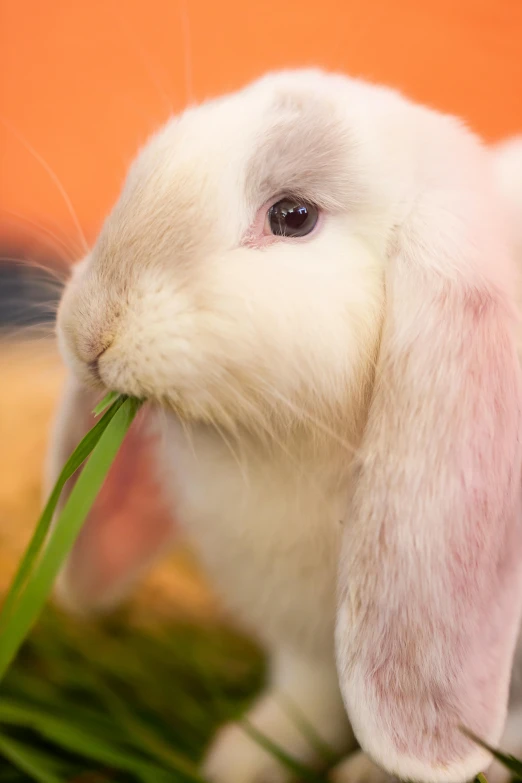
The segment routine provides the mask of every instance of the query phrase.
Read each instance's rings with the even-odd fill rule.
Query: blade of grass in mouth
[[[44,606],[59,571],[76,538],[103,483],[110,467],[141,404],[139,400],[119,396],[80,443],[67,462],[58,479],[40,519],[5,601],[0,618],[0,681]],[[91,455],[71,492],[52,532],[48,535],[54,512],[65,483],[81,465]]]
[[[93,415],[98,416],[104,412],[120,397],[121,400],[125,398],[120,396],[118,392],[109,392],[100,402],[93,410]]]
[[[14,607],[19,594],[28,578],[43,547],[62,491],[68,479],[75,473],[92,451],[112,418],[124,401],[124,398],[119,398],[106,413],[85,436],[67,461],[62,470],[38,522],[32,537],[16,573],[7,595],[5,598],[0,616],[0,635]],[[95,410],[99,409],[104,403],[108,402],[108,395]]]

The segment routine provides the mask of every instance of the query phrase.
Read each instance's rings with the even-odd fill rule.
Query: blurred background
[[[219,0],[0,0],[0,591],[6,587],[36,519],[40,505],[42,464],[49,425],[64,374],[52,338],[53,314],[67,268],[93,242],[105,216],[118,194],[127,167],[146,137],[171,114],[191,103],[234,89],[270,69],[309,65],[345,72],[397,87],[416,100],[461,116],[489,142],[522,131],[522,0],[302,0],[298,2]],[[216,604],[186,552],[156,569],[135,596],[131,611],[105,638],[112,652],[100,653],[103,676],[114,676],[114,659],[127,644],[127,633],[144,633],[153,616],[214,622]],[[89,633],[98,635],[100,627],[65,629],[64,621],[49,614],[11,678],[11,697],[33,702],[39,689],[31,677],[42,665],[57,691],[39,694],[46,709],[59,690],[65,706],[78,689],[77,670],[65,676],[62,655],[78,654]],[[252,677],[239,668],[232,673],[215,662],[216,671],[235,698],[252,692],[261,663],[254,651],[237,653]],[[4,751],[6,779],[17,779],[12,743],[41,744],[41,736],[9,733],[0,739],[0,760]],[[75,751],[60,752],[67,769],[84,770]],[[208,725],[190,751],[183,747],[190,758],[197,758]],[[166,705],[156,704],[160,735]],[[226,662],[235,660],[228,638]],[[44,743],[39,752],[55,758]],[[134,670],[119,685],[127,687]],[[99,651],[106,650],[97,635]],[[189,643],[182,637],[179,650]]]

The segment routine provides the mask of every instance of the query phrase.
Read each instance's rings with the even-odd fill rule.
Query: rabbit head
[[[236,95],[186,112],[172,121],[151,140],[132,167],[120,201],[108,219],[93,252],[67,290],[59,313],[58,328],[64,355],[80,379],[165,403],[188,419],[216,421],[221,426],[261,428],[283,419],[285,428],[295,420],[297,408],[312,411],[323,420],[330,413],[344,429],[347,408],[360,398],[375,353],[383,298],[382,267],[386,234],[375,222],[381,205],[367,205],[370,195],[361,177],[362,153],[339,107],[335,92],[312,99],[323,83],[320,76],[310,73],[311,85],[298,76],[266,80]],[[279,235],[273,235],[267,214],[271,211],[273,225],[280,216]],[[292,230],[291,219],[298,220],[300,207],[304,224]]]
[[[325,432],[359,433],[354,489],[346,517],[340,561],[337,654],[340,685],[360,745],[382,766],[400,777],[431,781],[459,781],[474,776],[488,757],[459,731],[461,723],[494,744],[504,723],[512,657],[522,607],[521,454],[521,378],[515,347],[515,273],[486,150],[457,120],[412,104],[394,91],[311,70],[273,74],[230,96],[188,110],[153,137],[132,166],[125,187],[91,254],[74,273],[59,310],[58,333],[63,355],[79,382],[147,398],[174,410],[182,419],[260,435],[274,427],[287,437],[321,421]]]

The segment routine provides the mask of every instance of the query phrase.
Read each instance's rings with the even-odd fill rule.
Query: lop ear
[[[486,174],[477,155],[470,184],[462,180],[427,187],[398,233],[386,270],[386,311],[372,400],[357,467],[357,481],[345,527],[339,575],[339,604],[336,637],[340,685],[354,730],[363,749],[383,768],[403,779],[459,782],[469,780],[488,765],[489,757],[459,731],[461,724],[495,746],[499,739],[505,719],[512,662],[522,605],[521,458],[521,378],[514,337],[516,329],[512,301],[515,291],[512,264],[505,252],[501,220],[497,221],[488,186],[477,182]],[[466,160],[455,160],[446,166],[461,172]]]
[[[128,434],[99,495],[57,580],[56,597],[65,608],[81,612],[109,609],[125,596],[145,570],[173,543],[175,527],[162,503],[151,465],[154,436],[146,420],[146,411],[140,411]],[[79,385],[75,379],[69,376],[57,414],[51,439],[46,474],[46,491],[49,493],[63,465],[81,439],[95,422],[92,410],[99,398]],[[64,492],[64,498],[69,493],[75,480],[73,476]]]

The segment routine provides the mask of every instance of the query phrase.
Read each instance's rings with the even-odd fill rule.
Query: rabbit
[[[139,457],[139,436],[152,456],[148,466],[169,507],[170,517],[87,521],[57,584],[58,599],[71,610],[107,609],[124,596],[139,576],[173,544],[177,526],[184,530],[231,618],[269,652],[269,682],[247,715],[251,723],[300,763],[320,768],[322,760],[291,714],[296,707],[335,754],[348,759],[331,773],[333,781],[381,781],[395,777],[433,783],[462,783],[488,767],[492,757],[464,735],[461,725],[513,753],[522,751],[522,691],[513,675],[522,611],[522,382],[519,353],[519,287],[514,228],[501,182],[502,151],[488,149],[460,120],[414,103],[395,90],[318,69],[273,72],[234,93],[188,109],[161,128],[141,150],[91,252],[75,268],[60,303],[56,333],[69,376],[51,439],[48,486],[80,435],[89,406],[108,389],[148,400],[132,450]],[[293,776],[236,724],[220,728],[203,761],[204,776],[214,783],[287,783]]]

